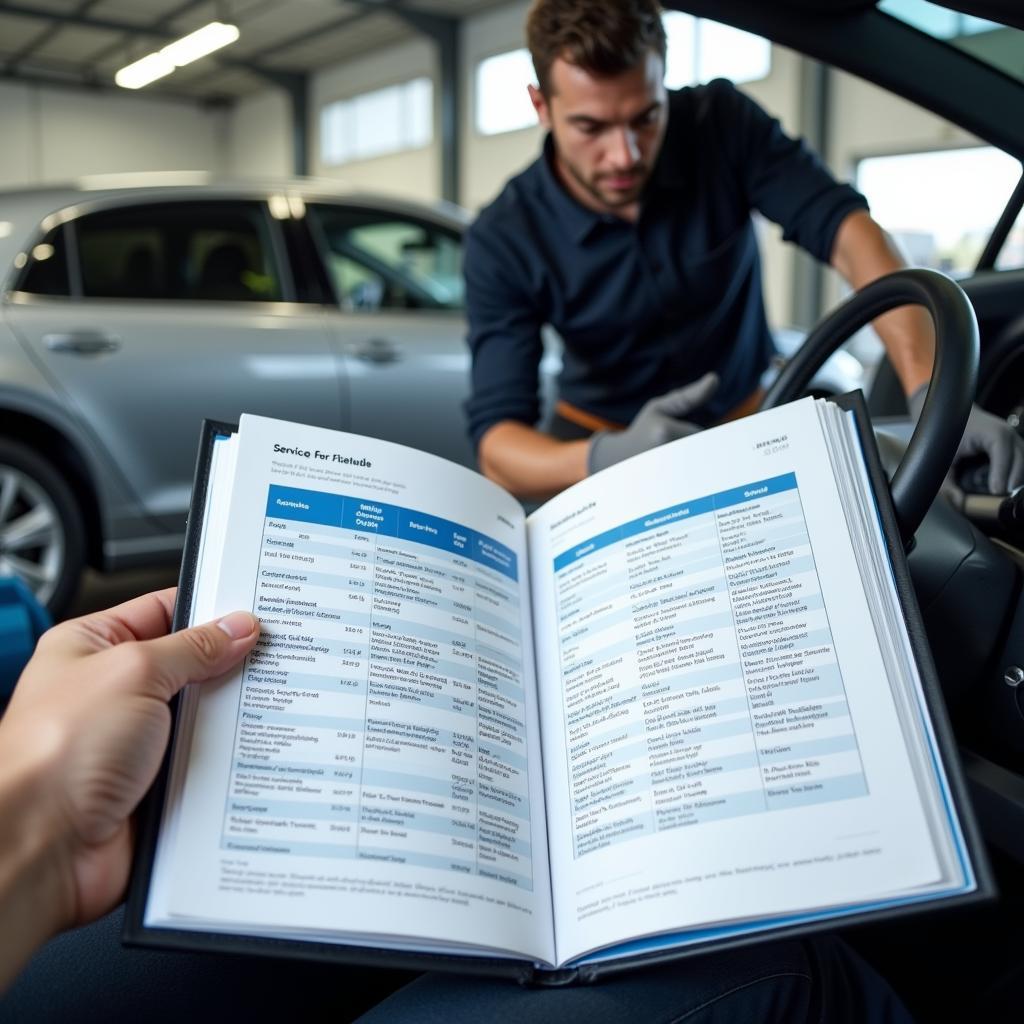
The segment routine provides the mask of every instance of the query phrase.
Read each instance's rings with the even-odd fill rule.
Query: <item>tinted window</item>
[[[281,299],[281,287],[270,244],[267,219],[260,203],[172,203],[132,207],[84,216],[76,224],[84,296],[115,298],[264,301]]]
[[[439,227],[387,213],[321,205],[312,209],[324,241],[329,272],[342,307],[351,309],[398,308],[462,309],[463,304],[463,284],[461,270],[462,248],[459,235]]]
[[[69,294],[67,259],[64,227],[60,226],[52,231],[38,244],[25,254],[27,261],[16,287],[19,290],[35,294],[65,296]]]

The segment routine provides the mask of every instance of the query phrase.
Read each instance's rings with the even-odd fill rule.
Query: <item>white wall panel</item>
[[[292,122],[289,98],[281,89],[268,89],[240,101],[229,113],[226,140],[227,151],[225,161],[227,173],[233,176],[287,176],[293,173]]]
[[[318,73],[312,78],[310,92],[310,170],[315,176],[334,178],[353,188],[429,201],[440,196],[440,159],[438,106],[440,99],[438,63],[433,45],[425,38],[388,48]],[[435,128],[433,143],[423,148],[377,158],[350,162],[337,166],[327,166],[320,160],[319,111],[326,104],[411,79],[422,75],[430,76],[434,80]]]
[[[0,136],[5,142],[0,148],[0,189],[69,181],[84,175],[145,171],[198,170],[220,173],[224,170],[223,138],[226,114],[222,111],[205,111],[192,104],[149,99],[141,96],[5,84],[0,87]]]
[[[39,136],[36,113],[38,101],[37,91],[27,86],[9,82],[0,83],[0,189],[35,184],[39,179]]]

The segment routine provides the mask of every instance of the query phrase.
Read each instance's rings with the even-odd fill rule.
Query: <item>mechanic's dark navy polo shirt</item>
[[[612,421],[627,425],[645,401],[716,369],[722,386],[701,416],[691,417],[706,423],[721,417],[753,392],[774,351],[763,305],[759,259],[750,212],[757,209],[783,227],[785,237],[827,262],[839,224],[853,210],[866,208],[864,197],[848,186],[838,184],[806,145],[785,135],[776,121],[724,79],[670,94],[667,132],[635,224],[585,209],[560,185],[551,166],[552,144],[549,136],[542,157],[509,182],[466,235],[465,267],[473,388],[466,408],[474,444],[488,428],[505,418],[533,425],[539,417],[538,368],[542,353],[540,329],[546,322],[556,329],[566,344],[558,394],[574,405]]]

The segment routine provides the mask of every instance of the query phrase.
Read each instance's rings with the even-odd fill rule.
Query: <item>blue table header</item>
[[[514,551],[494,539],[457,523],[421,512],[372,500],[295,488],[270,485],[266,511],[268,517],[334,527],[402,539],[464,557],[468,560],[485,565],[513,581],[517,580],[517,558]]]
[[[554,560],[554,569],[556,573],[577,561],[601,549],[647,531],[666,527],[710,512],[723,510],[741,503],[753,502],[766,496],[798,488],[795,474],[789,473],[713,494],[675,505],[625,523],[595,536],[557,556]]]

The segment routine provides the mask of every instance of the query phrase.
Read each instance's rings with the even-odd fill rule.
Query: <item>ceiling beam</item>
[[[168,40],[174,38],[173,33],[156,27],[97,16],[77,11],[62,12],[30,6],[20,3],[0,2],[0,13],[21,17],[60,23],[62,27],[67,26],[84,27],[137,35],[149,35]]]
[[[14,70],[8,69],[0,69],[0,80],[4,80],[49,88],[70,90],[80,94],[83,89],[125,96],[126,90],[113,84],[96,80],[86,80],[78,76],[77,73],[66,75],[32,71],[19,68]],[[235,103],[235,98],[227,95],[219,95],[203,97],[163,89],[149,93],[149,97],[172,102],[209,107],[226,107]]]
[[[314,40],[324,35],[352,25],[370,16],[373,12],[366,10],[346,15],[332,21],[279,41],[249,56],[250,61],[259,62],[295,46]],[[219,68],[191,78],[190,84],[198,84],[221,73]],[[263,73],[265,77],[296,74],[300,72],[289,71],[283,72],[266,67]]]
[[[64,25],[93,28],[125,34],[131,37],[149,37],[164,41],[172,41],[180,37],[180,33],[173,31],[164,22],[148,25],[138,25],[108,18],[99,18],[92,15],[72,12],[61,13],[33,8],[20,3],[0,2],[0,15],[6,14],[50,21],[56,20]],[[245,70],[273,81],[278,72],[243,59],[235,59],[215,55],[213,59],[226,68]],[[199,4],[195,0],[190,0],[176,14]]]
[[[19,65],[58,35],[65,26],[60,22],[53,22],[7,59],[7,68],[16,69]],[[83,0],[76,9],[74,14],[85,14],[101,0]]]
[[[91,57],[87,64],[90,71],[94,71],[96,65],[119,51],[127,48],[137,32],[124,33],[121,38],[114,42],[105,46]],[[161,16],[152,26],[170,31],[171,23],[191,10],[208,2],[208,0],[186,0],[182,4]]]

